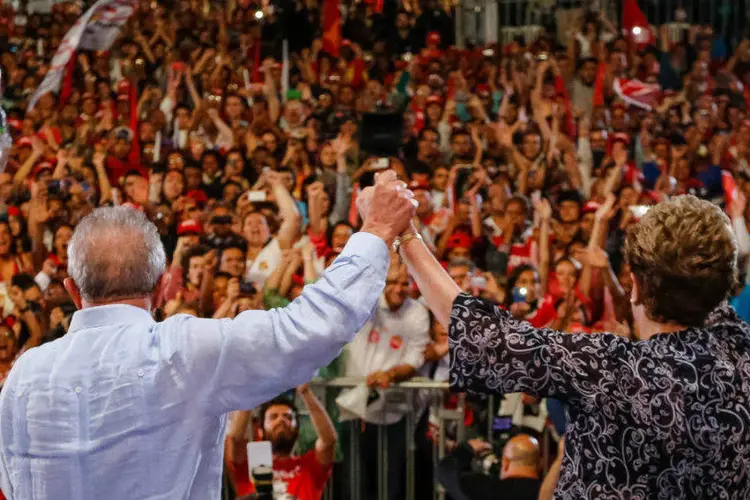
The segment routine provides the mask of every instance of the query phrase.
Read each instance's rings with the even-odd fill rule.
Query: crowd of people
[[[419,233],[464,291],[491,300],[532,325],[572,332],[610,331],[635,339],[629,305],[631,273],[622,256],[626,233],[654,203],[687,192],[723,205],[730,216],[743,255],[750,251],[746,199],[750,192],[750,39],[729,51],[711,25],[694,25],[675,41],[664,27],[652,27],[653,40],[637,40],[595,11],[585,11],[564,29],[552,28],[537,39],[460,50],[455,47],[452,3],[412,0],[342,4],[341,41],[332,45],[323,32],[324,4],[316,0],[274,2],[140,2],[111,51],[76,51],[59,92],[44,94],[31,110],[28,106],[66,32],[83,12],[80,3],[55,3],[50,14],[28,14],[5,3],[0,14],[0,61],[7,126],[14,141],[6,171],[0,174],[0,308],[0,381],[23,351],[64,336],[76,309],[64,288],[68,244],[78,221],[98,206],[127,205],[146,213],[157,226],[170,262],[156,299],[156,319],[182,314],[228,319],[245,310],[285,306],[322,273],[358,229],[357,196],[380,170],[393,169],[416,195]],[[227,439],[227,488],[239,496],[255,494],[248,473],[246,443],[268,438],[279,461],[276,477],[296,499],[320,498],[334,464],[347,462],[340,440],[349,440],[333,400],[320,401],[306,385],[297,391],[309,414],[299,418],[291,396],[232,416]],[[384,389],[418,375],[445,381],[449,354],[447,332],[430,315],[403,264],[394,256],[380,305],[356,339],[320,377],[360,377],[372,389]],[[384,426],[392,444],[388,469],[390,498],[398,498],[403,484],[407,405],[392,392],[374,392],[362,424],[363,489],[375,492],[378,428]],[[507,397],[498,410],[498,432],[524,430],[530,435],[509,440],[501,469],[520,456],[523,475],[540,466],[539,435],[549,413],[559,436],[564,433],[564,410],[520,394]],[[635,80],[660,86],[658,103],[636,106],[617,91],[620,80]],[[423,400],[416,443],[429,442],[437,431]],[[741,280],[734,303],[741,316],[750,318],[750,293]],[[492,444],[475,440],[455,447],[479,454]],[[520,489],[536,496],[542,481],[538,475]],[[378,116],[394,127],[378,128]]]

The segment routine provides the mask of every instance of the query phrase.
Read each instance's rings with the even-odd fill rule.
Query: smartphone
[[[252,475],[252,470],[256,467],[264,466],[269,467],[273,467],[273,457],[271,443],[270,441],[259,441],[255,442],[248,442],[247,447],[247,457],[249,470]]]
[[[512,292],[512,297],[513,303],[517,303],[526,302],[528,294],[528,289],[524,287],[515,287]]]
[[[267,196],[265,191],[249,191],[248,194],[248,200],[251,202],[262,202],[266,201]]]
[[[61,181],[59,180],[53,180],[48,182],[47,187],[47,193],[50,195],[57,195],[61,194],[62,191],[61,186],[62,188]]]
[[[537,57],[538,61],[546,61],[548,58],[548,54],[544,52],[541,52]]]
[[[410,62],[412,58],[412,54],[408,52],[403,54],[402,58],[404,62]]]
[[[493,57],[494,55],[494,50],[492,49],[486,49],[482,51],[483,56],[486,57]]]
[[[254,296],[257,292],[255,285],[251,282],[240,282],[240,296]]]
[[[386,157],[381,157],[383,158],[378,158],[374,163],[374,167],[372,168],[379,170],[388,169],[389,167],[389,159]]]

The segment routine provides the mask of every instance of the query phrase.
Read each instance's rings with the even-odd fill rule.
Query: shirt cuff
[[[357,256],[362,258],[368,262],[378,273],[386,274],[390,264],[390,250],[382,239],[370,233],[364,232],[358,232],[352,235],[340,255],[346,257]]]

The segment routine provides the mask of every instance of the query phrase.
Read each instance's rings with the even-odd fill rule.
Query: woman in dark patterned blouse
[[[691,196],[682,196],[653,207],[628,234],[625,251],[633,276],[632,307],[639,342],[609,334],[565,334],[548,329],[537,329],[489,303],[461,293],[420,240],[404,234],[399,250],[437,319],[449,326],[452,389],[500,394],[522,392],[539,397],[554,397],[568,404],[569,420],[563,464],[556,496],[567,499],[598,498],[613,499],[750,498],[750,329],[724,302],[734,282],[737,250],[729,219],[714,205]]]

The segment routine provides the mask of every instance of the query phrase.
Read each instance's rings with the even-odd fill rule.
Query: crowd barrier
[[[433,490],[433,500],[445,500],[445,491],[437,482],[437,469],[439,461],[446,456],[446,427],[454,421],[456,425],[456,441],[460,443],[466,439],[466,431],[464,417],[466,403],[465,394],[458,394],[458,402],[455,409],[444,409],[444,399],[449,387],[448,382],[438,382],[425,378],[415,378],[408,381],[393,385],[388,391],[403,391],[406,396],[406,405],[410,408],[416,408],[414,403],[417,391],[430,391],[432,403],[429,408],[433,416],[437,417],[438,427],[438,438],[433,441],[432,460],[435,483]],[[343,450],[350,480],[346,494],[350,500],[361,500],[361,478],[362,468],[360,462],[360,420],[354,420],[346,423],[351,429],[351,441],[347,450]],[[408,411],[406,415],[406,500],[412,500],[425,498],[415,496],[415,444],[416,416],[414,411]],[[388,484],[387,470],[388,456],[388,441],[383,427],[379,427],[377,439],[378,457],[378,500],[387,500]],[[309,385],[322,400],[326,401],[326,392],[330,390],[338,391],[342,389],[354,387],[364,383],[364,379],[343,377],[329,380],[312,380]],[[548,448],[549,433],[545,431],[542,438],[543,464],[549,463]],[[493,438],[492,418],[487,418],[486,438],[490,442]],[[332,485],[333,481],[329,481],[329,486],[324,495],[324,500],[333,500]],[[489,409],[495,408],[495,397],[489,396],[487,403]]]

